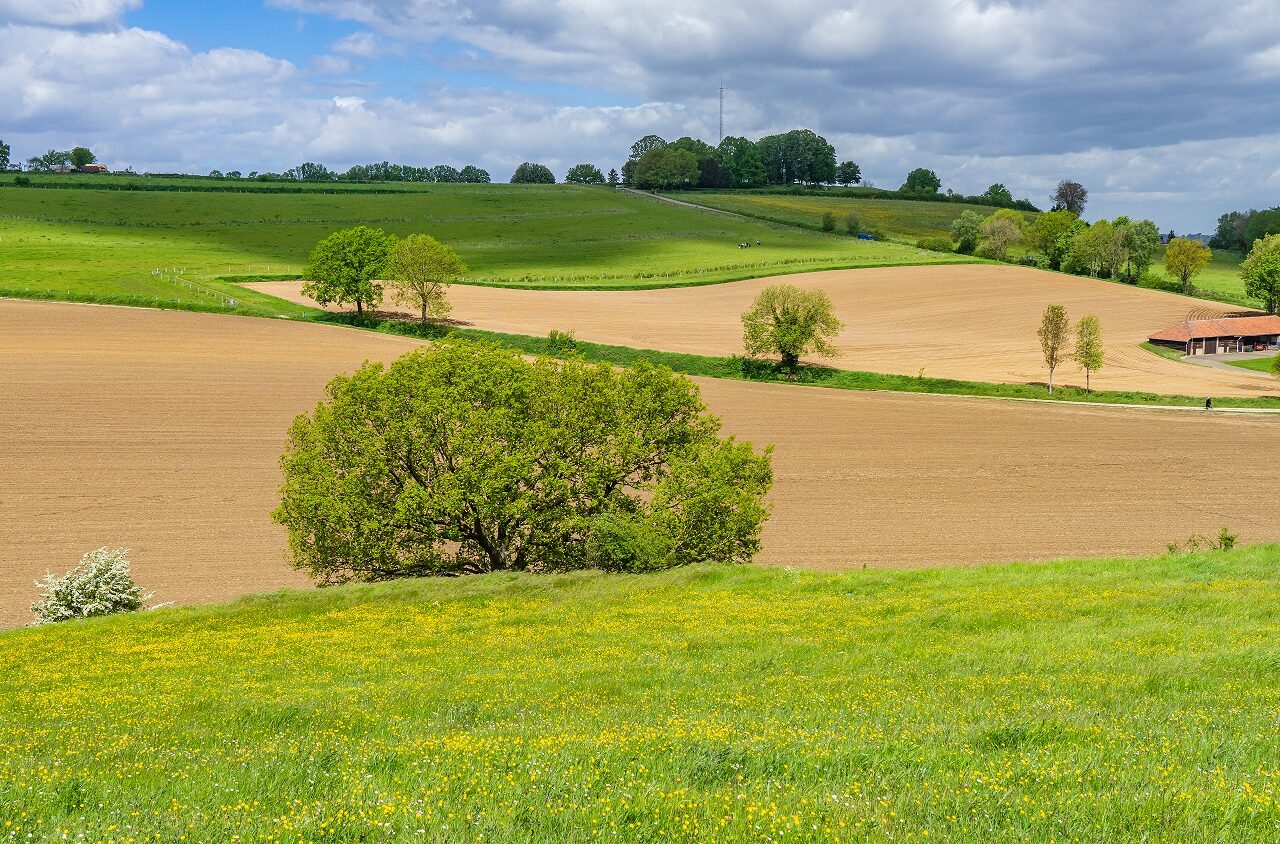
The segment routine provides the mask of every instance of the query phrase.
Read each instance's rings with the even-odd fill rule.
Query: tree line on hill
[[[1218,220],[1216,230],[1209,243],[1210,248],[1241,252],[1248,252],[1255,242],[1272,235],[1280,234],[1280,206],[1264,210],[1234,211],[1221,215]]]
[[[224,172],[215,169],[208,174],[213,178],[236,179],[246,178],[259,181],[295,181],[316,183],[337,182],[485,183],[490,183],[491,177],[487,171],[472,165],[466,165],[460,170],[450,165],[443,164],[427,167],[384,162],[356,165],[341,173],[331,170],[322,164],[306,162],[281,173],[252,171],[246,176],[235,170]]]

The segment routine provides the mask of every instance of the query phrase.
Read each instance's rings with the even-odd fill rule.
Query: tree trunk
[[[1048,394],[1052,396],[1053,388],[1053,378],[1054,370],[1051,366],[1049,369]]]
[[[362,304],[362,300],[358,297],[355,301],[357,308],[357,315],[360,316],[363,314]]]
[[[782,352],[782,366],[794,375],[798,365],[798,355],[787,352]]]
[[[422,304],[421,313],[421,322],[425,325],[427,321],[427,305],[425,299]]]

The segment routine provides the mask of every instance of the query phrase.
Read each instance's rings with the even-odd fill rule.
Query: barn
[[[1206,355],[1267,350],[1276,348],[1280,333],[1280,316],[1243,316],[1211,319],[1187,320],[1171,328],[1152,335],[1149,339],[1152,344],[1179,350],[1186,355]]]

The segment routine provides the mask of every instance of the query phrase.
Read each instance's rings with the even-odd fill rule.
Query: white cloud
[[[141,7],[141,0],[0,0],[0,24],[19,23],[66,27],[82,27],[115,23],[123,12]]]

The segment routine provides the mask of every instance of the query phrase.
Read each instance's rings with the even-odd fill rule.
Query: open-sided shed
[[[1262,316],[1225,317],[1213,319],[1187,320],[1176,326],[1153,335],[1149,338],[1151,343],[1180,350],[1187,355],[1217,354],[1271,349],[1276,348],[1280,333],[1280,316]]]

